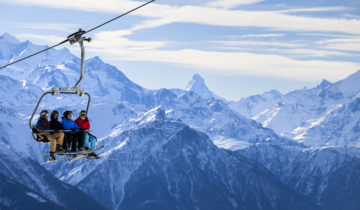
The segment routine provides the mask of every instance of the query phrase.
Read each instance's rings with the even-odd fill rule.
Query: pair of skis
[[[93,150],[85,151],[75,152],[71,152],[55,154],[58,156],[61,155],[67,155],[67,157],[60,159],[49,161],[44,162],[43,164],[47,164],[55,162],[70,160],[68,163],[71,163],[77,160],[84,158],[89,155],[96,152],[97,151],[104,148],[104,145],[101,146]],[[101,158],[87,158],[90,159],[103,159]],[[49,155],[47,154],[39,154],[42,155]]]

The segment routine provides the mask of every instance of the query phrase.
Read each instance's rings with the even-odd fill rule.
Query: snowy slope
[[[116,161],[96,160],[92,162],[83,160],[73,164],[71,167],[63,163],[53,165],[48,168],[64,181],[74,184],[93,195],[103,204],[113,209],[217,209],[221,208],[230,209],[278,209],[290,206],[294,209],[316,209],[318,208],[278,181],[266,170],[259,165],[237,156],[228,151],[216,147],[206,135],[190,128],[183,123],[164,119],[160,111],[151,113],[135,122],[130,130],[115,129],[112,137],[102,140],[98,144],[104,144],[107,150],[103,156],[120,158]],[[62,170],[57,170],[61,164]]]
[[[299,142],[303,142],[308,145],[315,146],[324,146],[328,145],[337,146],[360,146],[360,93],[359,95],[347,103],[340,105],[318,121],[313,123],[308,127],[299,127],[292,132],[297,135],[293,138]]]
[[[230,107],[247,117],[250,118],[260,113],[270,106],[271,106],[278,103],[282,101],[282,95],[279,91],[275,90],[271,90],[271,91],[256,95],[247,97],[248,98],[242,98],[237,102],[232,102],[234,101],[229,102]]]
[[[0,203],[11,208],[18,208],[35,209],[39,208],[44,209],[54,208],[85,209],[94,207],[96,209],[104,209],[104,207],[94,200],[88,195],[74,187],[60,181],[35,161],[15,151],[16,150],[4,142],[16,141],[17,140],[10,137],[1,137],[0,148],[0,177],[5,175],[6,179],[2,179],[2,187],[0,193],[5,195],[1,196]],[[26,202],[29,206],[23,206]],[[22,203],[20,199],[24,199]],[[12,193],[17,193],[16,196]]]
[[[236,151],[240,154],[263,165],[282,181],[295,190],[327,209],[358,209],[360,205],[358,197],[360,194],[360,183],[358,179],[360,159],[360,150],[356,148],[328,147],[316,149],[310,149],[303,147],[299,147],[277,144],[260,144],[246,148],[247,149]]]
[[[325,80],[321,84],[314,88],[294,91],[284,95],[274,94],[267,94],[250,97],[243,99],[236,103],[231,103],[231,106],[239,112],[256,120],[266,127],[271,128],[281,135],[303,142],[311,146],[335,145],[349,146],[356,145],[355,140],[356,132],[351,131],[350,127],[355,124],[360,120],[359,115],[355,113],[353,116],[348,116],[345,112],[341,112],[342,107],[346,107],[350,103],[355,100],[360,91],[360,70],[345,79],[335,83],[331,83]],[[340,139],[335,135],[330,135],[324,130],[332,128],[328,119],[337,120],[342,119],[341,123],[344,123],[349,126],[348,130],[341,130],[346,132],[347,139]],[[318,129],[317,132],[306,133],[311,130]],[[338,126],[337,131],[343,129],[339,127],[344,124]],[[333,121],[334,125],[340,121]],[[307,136],[306,141],[303,137]],[[332,138],[327,140],[324,138]],[[348,144],[347,142],[353,142]]]
[[[51,49],[43,53],[28,59],[24,62],[20,62],[8,67],[1,71],[0,75],[5,75],[17,80],[22,81],[26,79],[36,79],[36,75],[32,75],[32,71],[36,68],[40,68],[46,66],[56,66],[64,61],[67,61],[71,63],[79,63],[79,58],[71,54],[68,49],[64,48],[60,50]],[[29,41],[20,42],[14,37],[6,33],[0,36],[0,64],[3,65],[27,56],[31,54],[47,48],[49,46],[41,46],[35,45]]]
[[[33,208],[46,210],[47,209],[64,209],[64,207],[57,205],[49,200],[30,189],[22,185],[14,180],[8,178],[0,172],[0,180],[1,178],[0,187],[0,209],[6,210],[9,209],[26,209]]]

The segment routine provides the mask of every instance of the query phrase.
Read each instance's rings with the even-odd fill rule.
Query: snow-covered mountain
[[[211,98],[224,99],[216,95],[211,91],[208,88],[205,83],[204,79],[198,74],[194,74],[191,81],[190,81],[186,87],[186,90],[189,91],[195,92],[197,94],[203,97],[204,98]]]
[[[356,124],[360,119],[360,115],[353,111],[345,110],[350,104],[355,103],[360,92],[360,70],[345,79],[335,83],[332,83],[325,80],[315,88],[299,90],[283,95],[275,91],[256,96],[252,96],[235,103],[231,103],[231,107],[243,114],[261,123],[266,127],[271,128],[280,134],[311,146],[324,146],[328,145],[337,146],[352,146],[358,144],[358,133],[356,129]],[[345,132],[346,139],[342,138],[340,132]],[[326,131],[327,129],[332,131]]]
[[[1,75],[5,75],[17,80],[22,81],[30,79],[31,80],[36,80],[36,76],[31,73],[39,67],[50,66],[61,68],[64,61],[71,63],[79,63],[79,58],[70,53],[68,49],[64,48],[60,50],[51,49],[43,53],[28,59],[24,62],[20,62],[10,66],[6,68],[6,70],[1,72]],[[44,49],[49,46],[41,46],[35,45],[29,41],[21,42],[14,37],[6,33],[0,36],[0,65],[5,65],[10,62],[14,61],[27,56],[31,54]]]
[[[80,187],[84,191],[88,192],[109,208],[114,209],[245,209],[281,209],[289,205],[293,209],[319,209],[306,199],[279,182],[263,167],[231,152],[216,147],[205,134],[192,129],[181,122],[164,119],[164,114],[159,111],[149,113],[146,117],[135,122],[131,130],[123,131],[121,127],[114,131],[112,137],[99,142],[107,148],[112,148],[102,155],[109,158],[118,157],[117,161],[105,160],[83,161],[75,166],[70,166],[65,163],[51,165],[49,169],[63,180]]]
[[[278,144],[263,143],[255,145],[242,150],[236,151],[240,154],[263,165],[282,181],[295,190],[326,209],[360,209],[360,203],[358,197],[360,194],[360,184],[358,177],[360,170],[360,150],[357,148],[350,148],[330,147],[315,149],[311,149],[303,147]]]
[[[105,149],[99,152],[103,157],[116,160],[80,160],[71,164],[61,162],[47,165],[46,169],[62,181],[56,181],[67,186],[73,185],[90,195],[104,206],[113,209],[317,209],[317,204],[329,206],[335,199],[333,191],[338,186],[336,181],[331,181],[340,175],[357,169],[356,152],[352,152],[351,156],[356,162],[345,162],[346,151],[341,151],[338,156],[319,155],[317,160],[307,158],[321,152],[276,134],[271,128],[277,120],[279,128],[289,126],[292,132],[301,117],[323,117],[325,113],[329,113],[323,122],[331,121],[336,111],[340,111],[338,104],[345,104],[342,114],[347,115],[352,119],[349,123],[344,120],[346,131],[350,128],[357,128],[353,121],[358,115],[358,105],[355,90],[348,90],[348,83],[357,84],[356,76],[332,88],[333,84],[325,82],[317,88],[298,91],[283,95],[274,90],[242,103],[229,103],[212,93],[206,86],[200,75],[195,75],[186,90],[170,89],[148,90],[134,83],[115,67],[102,61],[98,56],[85,61],[85,79],[80,86],[91,94],[90,118],[91,128],[98,137],[98,145],[105,145]],[[28,131],[28,120],[38,99],[44,91],[53,86],[72,86],[78,80],[80,59],[73,55],[66,49],[54,50],[33,60],[28,60],[0,71],[0,131],[9,138],[1,138],[0,141],[13,149],[9,153],[37,162],[42,162],[47,159],[36,154],[48,152],[48,146],[35,144]],[[5,33],[0,38],[0,63],[6,64],[10,60],[45,47],[34,45],[30,42],[22,43]],[[38,111],[42,109],[73,110],[75,115],[86,106],[86,97],[57,95],[45,97]],[[307,105],[294,116],[294,122],[285,123],[277,118],[275,106],[280,106],[279,112],[286,116],[295,103]],[[307,124],[301,124],[307,132],[300,132],[290,137],[302,135],[305,139],[297,140],[306,143],[323,127],[306,127]],[[353,176],[348,175],[340,183],[352,182],[352,191],[342,190],[345,195],[354,196],[359,188]],[[356,200],[349,200],[344,197],[337,197],[339,203],[343,204],[349,201],[350,205],[357,206]],[[282,149],[277,153],[266,147],[261,145],[282,145]],[[54,199],[39,194],[44,200],[48,199],[51,205],[59,205]],[[41,176],[30,169],[25,172],[32,177]],[[242,115],[235,111],[236,106],[248,111]],[[267,124],[260,120],[272,115],[274,119],[268,118]],[[247,117],[256,115],[261,123]],[[18,183],[28,188],[28,181]],[[38,186],[49,185],[46,180]],[[338,95],[339,90],[347,94]],[[306,168],[309,164],[313,169]],[[344,133],[343,138],[349,138]]]
[[[68,184],[62,182],[51,174],[36,161],[23,154],[18,152],[5,142],[17,140],[3,134],[1,138],[0,147],[0,176],[2,180],[0,190],[0,207],[6,209],[6,208],[13,209],[87,209],[91,208],[96,209],[106,209],[87,194]]]
[[[312,123],[309,127],[304,126],[299,127],[293,131],[295,135],[294,139],[298,141],[303,142],[308,145],[315,146],[322,146],[326,145],[335,146],[353,146],[360,147],[360,94],[348,102],[340,105],[335,109],[331,111],[326,115],[317,121]]]
[[[279,91],[275,90],[272,90],[261,94],[250,96],[246,98],[242,98],[237,102],[229,102],[230,107],[247,117],[251,118],[255,116],[263,111],[270,106],[281,102],[282,100],[282,95]]]

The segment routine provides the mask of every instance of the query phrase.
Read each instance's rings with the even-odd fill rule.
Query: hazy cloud
[[[214,7],[218,7],[228,9],[233,8],[240,5],[253,4],[255,4],[263,1],[265,0],[216,0],[218,1],[214,1],[207,4],[207,6]]]

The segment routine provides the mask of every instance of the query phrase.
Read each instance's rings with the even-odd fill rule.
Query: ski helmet
[[[46,117],[44,116],[48,115],[48,111],[46,110],[42,110],[40,113],[40,117]]]
[[[63,115],[66,119],[68,115],[73,113],[72,112],[71,110],[67,110],[65,111],[64,111]]]
[[[54,117],[57,113],[59,116],[59,112],[57,110],[53,110],[51,113],[51,118],[55,118]]]
[[[81,110],[79,114],[79,116],[80,116],[85,113],[86,114],[87,114],[85,110]]]

